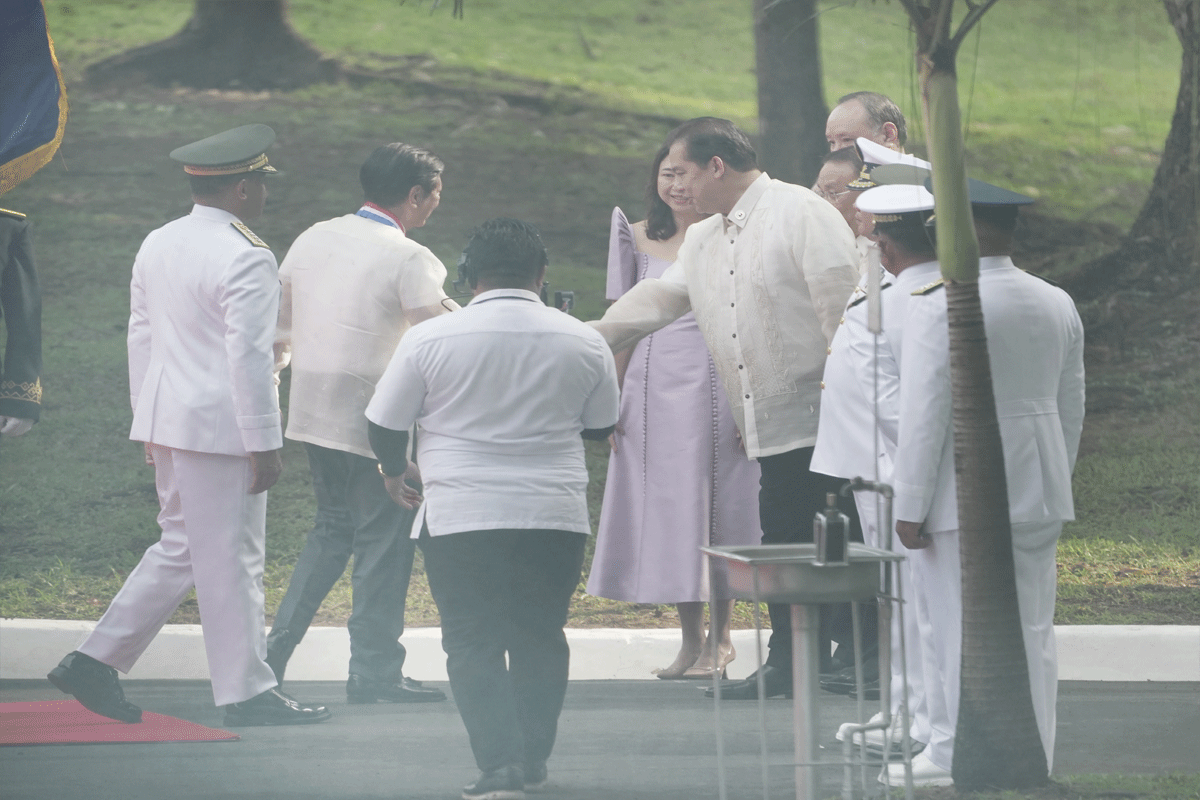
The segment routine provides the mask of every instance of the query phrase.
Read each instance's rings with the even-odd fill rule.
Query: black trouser
[[[353,553],[352,595],[353,609],[347,625],[351,643],[350,673],[375,681],[392,682],[400,679],[406,652],[398,640],[403,633],[406,596],[415,552],[415,540],[409,538],[415,513],[398,506],[388,495],[374,459],[306,443],[317,504],[316,520],[292,576],[286,594],[275,617],[272,634],[285,628],[298,640],[302,638],[327,594],[344,572]]]
[[[476,762],[481,771],[545,761],[552,751],[568,679],[569,650],[564,630],[571,598],[579,582],[584,554],[585,534],[550,530],[499,530],[454,533],[433,537],[423,531],[421,541],[430,588],[441,617],[442,641],[453,696],[469,736]]]
[[[758,459],[761,469],[759,507],[763,544],[808,543],[813,542],[813,521],[816,514],[826,508],[826,493],[838,493],[846,481],[814,472],[809,469],[814,448],[806,447]],[[820,651],[823,670],[828,666],[831,640],[852,647],[853,631],[849,604],[830,604],[822,607],[820,617]],[[792,653],[790,605],[785,604],[768,604],[772,628],[767,664],[790,672]],[[854,497],[838,495],[838,508],[851,519],[851,539],[862,542],[862,534]],[[862,606],[863,640],[869,653],[876,635],[874,604]]]

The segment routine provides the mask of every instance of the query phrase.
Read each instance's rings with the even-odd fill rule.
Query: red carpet
[[[128,724],[106,718],[88,711],[74,699],[0,704],[0,746],[58,744],[166,742],[170,741],[193,742],[236,740],[240,738],[237,734],[150,712],[143,712],[143,722],[136,724]]]

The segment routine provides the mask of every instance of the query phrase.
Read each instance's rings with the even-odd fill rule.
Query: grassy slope
[[[614,204],[638,210],[644,163],[668,127],[607,108],[663,115],[721,114],[751,123],[754,92],[749,6],[714,0],[603,0],[579,6],[551,0],[471,0],[465,22],[386,0],[354,3],[294,0],[293,21],[301,33],[349,63],[461,85],[472,83],[539,92],[552,99],[599,98],[597,111],[541,114],[490,102],[476,108],[449,92],[441,97],[410,96],[400,86],[322,87],[286,95],[155,91],[99,97],[77,87],[62,160],[3,200],[34,215],[45,294],[47,413],[32,435],[0,445],[0,614],[86,618],[97,615],[155,534],[153,478],[125,437],[128,421],[123,345],[129,263],[145,231],[187,211],[187,201],[163,152],[202,133],[250,121],[268,121],[281,134],[275,158],[286,171],[257,230],[280,252],[311,222],[341,213],[355,201],[357,165],[377,142],[398,139],[431,144],[448,163],[446,202],[418,237],[450,264],[474,223],[502,213],[527,218],[541,226],[552,252],[554,286],[577,289],[580,318],[599,316],[608,211]],[[960,60],[973,170],[982,177],[1040,192],[1042,213],[1125,226],[1140,204],[1166,130],[1178,76],[1178,45],[1154,4],[1129,0],[1092,2],[1088,12],[1032,0],[1006,0],[994,8]],[[1194,368],[1145,379],[1118,363],[1092,379],[1140,390],[1088,424],[1076,482],[1079,517],[1063,538],[1060,621],[1200,621],[1196,434],[1197,372]],[[821,18],[828,98],[863,87],[891,93],[914,117],[915,101],[907,32],[895,4],[826,4]],[[96,58],[171,34],[184,23],[191,6],[177,2],[93,3],[47,1],[50,23],[69,82]],[[288,444],[286,474],[270,502],[269,607],[277,602],[311,519],[312,501],[302,450]],[[674,624],[673,612],[581,598],[574,611],[575,624]],[[323,621],[345,621],[349,591],[341,585],[325,607]],[[591,447],[593,508],[602,490],[604,450]],[[425,595],[414,587],[410,625],[435,619]],[[731,32],[718,46],[708,37],[718,27]],[[1158,357],[1154,350],[1134,355],[1139,364]]]

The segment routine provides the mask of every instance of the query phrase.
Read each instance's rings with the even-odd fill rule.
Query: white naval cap
[[[879,185],[865,191],[858,197],[855,205],[861,211],[873,214],[877,223],[901,222],[904,214],[932,211],[934,207],[934,197],[924,186],[909,184]]]
[[[902,153],[862,137],[858,137],[855,146],[863,162],[863,167],[859,177],[849,184],[848,188],[861,191],[878,185],[879,181],[875,180],[873,176],[876,169],[886,165],[907,165],[915,168],[930,169],[930,163],[913,155]]]

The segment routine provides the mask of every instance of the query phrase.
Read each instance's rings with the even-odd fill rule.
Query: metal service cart
[[[820,604],[852,602],[860,717],[862,722],[862,674],[858,603],[879,601],[880,701],[884,723],[856,726],[852,734],[857,737],[869,729],[891,730],[889,683],[892,605],[899,605],[891,587],[899,585],[893,574],[903,555],[850,542],[846,564],[817,566],[815,544],[797,544],[700,548],[713,560],[725,561],[730,592],[734,597],[754,602],[757,624],[759,602],[791,604],[793,663],[793,723],[796,800],[819,800],[819,768],[836,767],[843,768],[843,796],[845,800],[868,793],[866,759],[856,757],[848,735],[840,760],[820,760],[817,705],[819,688],[818,613]],[[763,798],[769,800],[767,740],[763,678],[759,669],[759,712],[763,770]],[[719,797],[726,799],[723,737],[720,730],[720,681],[714,681],[717,708]],[[905,733],[906,794],[911,799],[911,758]],[[860,795],[853,788],[855,767],[860,774]],[[763,662],[760,642],[757,646],[759,664]],[[890,789],[885,786],[882,791],[890,797]]]

